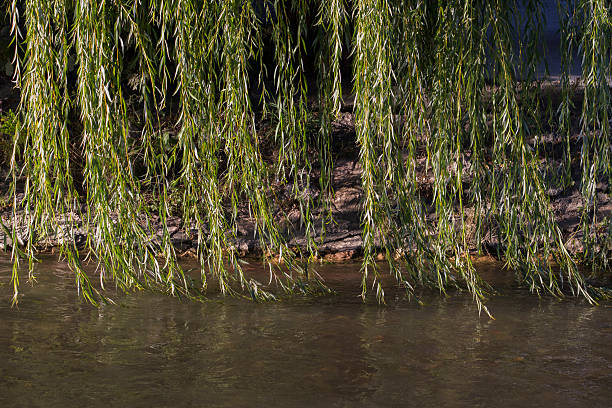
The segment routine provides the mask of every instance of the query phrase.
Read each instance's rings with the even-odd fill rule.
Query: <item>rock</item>
[[[324,257],[325,260],[331,262],[345,262],[353,259],[356,258],[357,254],[357,250],[348,250],[346,251],[342,251],[326,254]]]

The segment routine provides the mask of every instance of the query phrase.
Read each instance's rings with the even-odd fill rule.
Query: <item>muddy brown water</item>
[[[9,261],[0,261],[0,407],[463,407],[612,407],[612,304],[591,307],[581,301],[538,298],[512,286],[512,280],[490,266],[480,266],[496,277],[502,292],[488,302],[497,320],[479,316],[470,296],[459,294],[444,298],[433,294],[423,294],[424,307],[408,301],[398,292],[389,291],[387,306],[360,303],[358,265],[336,265],[319,268],[338,295],[313,299],[295,299],[263,304],[212,296],[209,302],[195,303],[146,292],[127,295],[116,294],[117,305],[94,308],[77,299],[73,279],[63,264],[47,260],[38,266],[38,283],[32,287],[25,283],[19,308],[10,308]]]

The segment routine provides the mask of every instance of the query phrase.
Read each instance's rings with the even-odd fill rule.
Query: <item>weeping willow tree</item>
[[[107,301],[101,289],[109,282],[124,290],[149,287],[195,297],[212,277],[222,293],[242,293],[257,300],[274,296],[243,272],[236,248],[240,207],[246,202],[271,277],[286,293],[326,290],[309,265],[319,258],[318,248],[333,217],[333,124],[341,112],[344,93],[354,93],[354,119],[363,194],[361,220],[363,244],[362,297],[372,290],[384,302],[379,252],[384,253],[390,272],[411,296],[420,287],[468,289],[480,308],[491,289],[478,277],[469,253],[481,250],[485,233],[496,235],[501,256],[520,282],[534,291],[561,297],[570,292],[594,303],[606,293],[589,285],[577,267],[578,260],[592,267],[593,273],[609,272],[612,222],[598,207],[603,195],[610,198],[612,182],[610,115],[611,5],[603,0],[558,0],[561,57],[560,102],[548,111],[542,89],[544,3],[540,1],[480,0],[319,0],[219,1],[199,0],[13,0],[10,11],[16,47],[16,83],[21,92],[20,121],[14,146],[23,146],[23,157],[12,156],[13,215],[9,226],[14,262],[12,281],[17,302],[20,262],[27,259],[32,279],[37,245],[52,236],[61,241],[61,252],[75,272],[77,288],[89,302]],[[572,188],[572,163],[579,163],[579,188],[584,202],[581,227],[583,258],[570,256],[550,202],[550,188]],[[196,235],[202,282],[196,286],[178,264],[167,221],[178,195],[184,228]],[[298,205],[306,246],[298,249],[288,244],[291,234],[282,229],[273,184],[285,184]],[[553,178],[546,172],[547,151],[540,140],[545,116],[556,110],[557,119],[551,130],[565,147],[561,168]],[[274,122],[272,141],[278,158],[270,162],[262,153],[261,120]],[[82,268],[84,259],[96,262],[98,286]],[[577,53],[581,53],[582,74],[572,82],[571,68]],[[432,178],[432,193],[424,193],[420,173]],[[167,120],[174,120],[175,138],[168,138]],[[78,246],[75,237],[83,229],[87,240]],[[581,143],[580,152],[572,158],[572,143]],[[577,94],[583,94],[581,107],[574,104]],[[353,77],[342,76],[348,63]],[[469,234],[475,235],[475,248],[469,243]]]

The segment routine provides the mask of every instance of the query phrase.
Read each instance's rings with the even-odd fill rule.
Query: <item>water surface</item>
[[[39,282],[32,287],[24,284],[19,308],[10,308],[9,263],[1,260],[0,267],[0,407],[344,407],[460,407],[608,407],[612,398],[612,310],[609,303],[595,308],[574,300],[539,299],[509,286],[488,303],[497,320],[481,317],[467,294],[443,298],[432,294],[424,295],[425,307],[407,301],[398,294],[389,294],[387,307],[360,303],[359,297],[357,266],[330,266],[320,270],[340,293],[335,297],[257,304],[242,300],[214,298],[206,303],[187,302],[147,292],[114,296],[119,305],[94,308],[77,299],[72,276],[63,265],[49,260],[38,266]]]

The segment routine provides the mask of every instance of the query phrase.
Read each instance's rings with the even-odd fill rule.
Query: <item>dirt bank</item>
[[[333,143],[334,162],[333,181],[334,195],[331,206],[334,221],[326,226],[326,231],[318,247],[320,256],[328,261],[338,262],[358,258],[362,252],[362,244],[360,223],[362,194],[361,185],[361,167],[357,159],[358,151],[355,139],[354,120],[350,96],[346,96],[344,111],[334,124]],[[578,189],[580,171],[578,158],[573,163],[574,186],[564,189],[552,189],[548,192],[553,209],[569,250],[575,254],[582,251],[580,221],[583,202]],[[277,183],[273,187],[277,220],[282,226],[291,246],[303,250],[307,247],[303,228],[299,224],[300,216],[298,202],[291,197],[290,189]],[[249,256],[261,253],[258,240],[254,232],[256,221],[250,218],[246,202],[239,211],[238,232],[235,244],[241,256]],[[184,226],[179,216],[172,216],[168,222],[173,244],[185,257],[195,253],[197,242],[195,230],[189,226]],[[425,171],[426,150],[419,151],[419,189],[425,203],[430,202],[433,180],[431,173]],[[552,132],[543,136],[544,150],[548,150],[547,167],[553,169],[559,165],[561,158],[555,148],[560,138]],[[15,109],[18,98],[5,77],[0,92],[0,113]],[[605,183],[599,183],[597,191],[600,202],[598,213],[599,220],[610,216],[612,208],[608,187]],[[496,255],[498,244],[495,228],[486,228],[483,244],[484,251]],[[0,183],[3,198],[2,219],[5,225],[10,225],[10,206],[6,198],[9,182],[3,177]],[[468,240],[472,250],[476,250],[473,217],[474,210],[468,204],[464,210],[467,218]],[[40,241],[40,251],[52,251],[63,240],[63,234],[59,233]],[[77,244],[86,242],[85,231],[77,214],[71,214],[72,219],[80,227],[76,236]],[[318,197],[316,168],[314,169],[312,188],[309,192],[316,203]],[[579,136],[577,128],[573,137],[572,147],[579,158]],[[157,235],[162,235],[158,217],[154,215],[150,217]],[[0,231],[0,249],[10,245],[10,239]],[[269,163],[274,163],[274,149],[263,154]],[[259,123],[264,136],[271,128],[270,123]],[[320,228],[320,214],[315,212],[316,226]],[[430,219],[434,220],[434,212],[432,207],[429,212]],[[0,171],[5,177],[7,169],[5,165]],[[469,185],[469,175],[466,171],[465,182]]]

